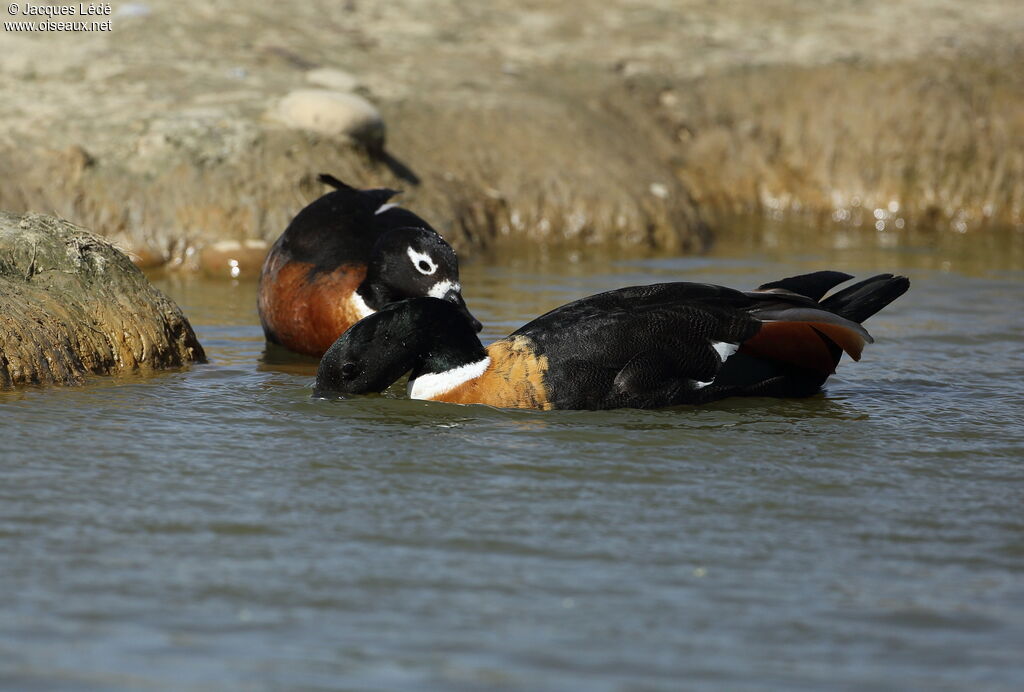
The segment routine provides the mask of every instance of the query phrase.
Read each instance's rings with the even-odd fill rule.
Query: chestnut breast
[[[366,265],[361,263],[346,263],[328,271],[314,271],[314,264],[291,261],[275,262],[273,257],[261,276],[258,299],[260,313],[265,326],[282,346],[294,351],[317,357],[321,356],[345,330],[362,317],[352,300],[354,293],[366,276]]]

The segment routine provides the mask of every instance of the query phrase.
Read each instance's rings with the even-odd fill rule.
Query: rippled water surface
[[[489,341],[556,305],[603,289],[675,278],[743,287],[812,269],[903,272],[913,279],[912,291],[866,324],[877,340],[860,363],[845,362],[823,396],[797,401],[750,399],[677,410],[533,413],[369,397],[346,401],[311,400],[314,361],[265,355],[250,282],[160,279],[157,284],[185,307],[212,363],[147,379],[100,380],[82,388],[0,392],[0,688],[15,690],[355,690],[1024,689],[1024,279],[1020,258],[990,253],[979,259],[917,248],[834,249],[799,252],[743,247],[700,258],[467,265],[462,279]]]

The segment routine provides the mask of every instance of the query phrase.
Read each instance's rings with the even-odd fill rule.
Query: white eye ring
[[[421,274],[428,275],[433,275],[437,270],[437,265],[428,254],[419,252],[409,246],[407,253],[413,265]]]

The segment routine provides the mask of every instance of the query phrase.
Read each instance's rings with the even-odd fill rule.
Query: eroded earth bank
[[[113,3],[110,33],[5,33],[0,42],[0,209],[54,213],[95,230],[131,252],[136,263],[225,270],[227,258],[240,259],[242,272],[256,272],[262,252],[299,208],[323,191],[314,176],[324,170],[361,186],[384,185],[405,190],[403,200],[443,230],[463,255],[514,248],[538,251],[599,245],[694,251],[707,247],[721,218],[733,214],[800,214],[827,229],[882,220],[892,233],[910,227],[968,234],[1021,226],[1024,213],[1024,59],[1024,15],[1014,3],[985,0],[969,4],[932,0],[727,3],[700,0],[549,3],[365,2],[244,3],[240,0]]]

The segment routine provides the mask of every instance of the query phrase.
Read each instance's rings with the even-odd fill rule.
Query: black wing
[[[399,192],[386,188],[359,190],[328,174],[320,174],[318,181],[336,188],[304,207],[291,222],[278,242],[279,247],[291,260],[313,264],[317,269],[332,270],[343,263],[365,263],[369,258],[374,244],[382,233],[392,229],[412,226],[434,230],[422,218],[404,209],[389,206],[388,201]]]
[[[757,332],[760,323],[745,311],[752,299],[740,292],[718,286],[677,282],[620,289],[585,298],[558,308],[524,326],[513,334],[531,338],[539,355],[548,357],[549,396],[558,408],[651,407],[701,401],[704,397],[701,390],[714,380],[727,353]]]

